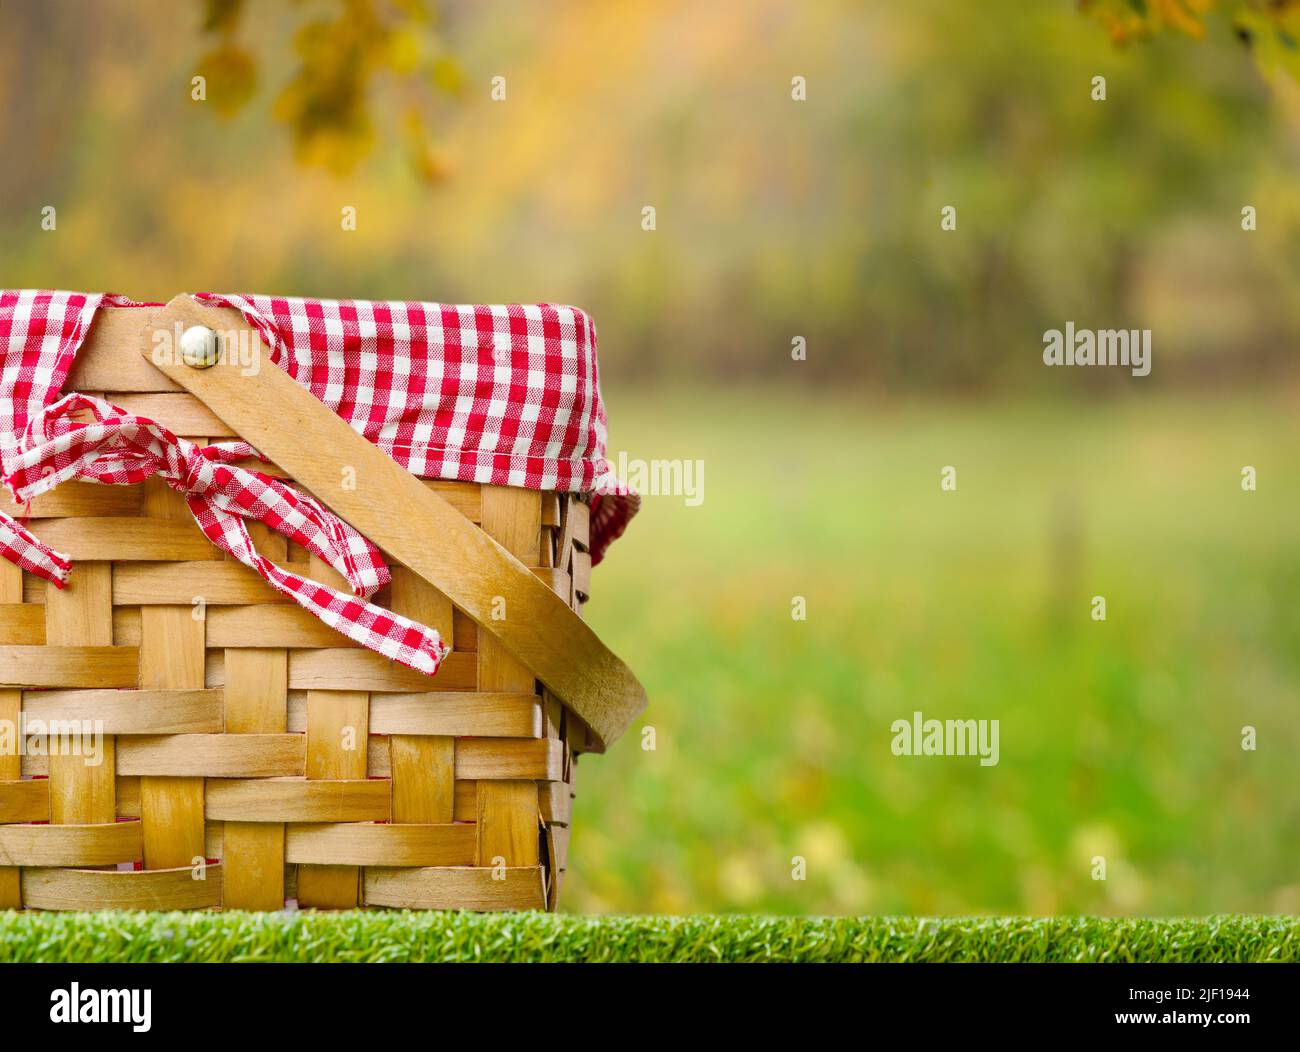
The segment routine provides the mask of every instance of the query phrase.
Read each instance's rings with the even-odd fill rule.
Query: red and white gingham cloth
[[[159,423],[118,410],[100,399],[72,393],[30,419],[18,453],[10,459],[5,480],[19,501],[29,501],[72,477],[107,484],[134,484],[156,474],[184,497],[198,525],[212,543],[259,573],[268,584],[353,640],[407,666],[432,675],[449,649],[436,631],[363,600],[391,581],[390,574],[377,548],[314,500],[275,478],[231,465],[255,453],[245,442],[230,442],[201,447],[173,435]],[[355,593],[355,598],[281,569],[256,551],[243,518],[260,520],[328,562],[345,577]],[[67,561],[54,552],[60,572],[48,578],[61,588],[68,574]],[[78,412],[90,413],[90,423],[74,419]]]
[[[200,301],[236,308],[258,330],[275,363],[415,475],[592,494],[592,558],[596,563],[639,507],[639,498],[617,480],[606,458],[606,418],[599,394],[593,322],[576,308],[539,305],[501,307],[307,300],[200,293]],[[114,295],[26,291],[0,291],[0,460],[6,485],[24,502],[72,477],[110,483],[134,483],[156,473],[184,495],[202,530],[218,546],[257,571],[268,583],[362,645],[424,672],[433,673],[446,650],[436,632],[363,601],[288,573],[256,553],[242,519],[261,520],[336,566],[363,599],[388,580],[388,572],[376,548],[326,509],[273,477],[228,464],[254,452],[243,442],[196,448],[154,422],[76,395],[55,401],[99,306],[150,307]],[[69,561],[0,512],[0,555],[62,588],[70,568]],[[78,410],[90,412],[90,423],[70,418]]]

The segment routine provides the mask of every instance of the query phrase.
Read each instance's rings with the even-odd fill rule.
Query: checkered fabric
[[[212,543],[258,573],[272,587],[354,641],[408,667],[432,675],[449,650],[436,631],[363,600],[391,581],[389,571],[376,547],[313,499],[271,476],[233,465],[255,454],[246,442],[230,442],[201,447],[175,436],[158,423],[117,409],[100,399],[73,393],[32,417],[23,433],[20,451],[9,459],[6,481],[19,501],[29,501],[72,478],[108,484],[136,484],[155,474],[183,496],[199,527]],[[346,578],[356,595],[350,596],[281,569],[256,551],[243,519],[259,520],[329,563]],[[69,576],[66,559],[51,574],[39,565],[32,570],[61,587]],[[89,413],[89,423],[75,419],[77,413]]]
[[[116,295],[6,290],[0,293],[0,473],[7,474],[9,459],[18,452],[21,435],[28,421],[56,398],[99,306],[146,306]],[[67,558],[44,544],[8,516],[0,512],[0,556],[24,569],[63,586],[72,565]]]
[[[552,306],[453,306],[405,302],[326,301],[199,293],[198,301],[235,308],[257,330],[277,365],[417,476],[592,494],[592,560],[595,564],[637,511],[640,499],[617,479],[606,458],[607,422],[598,387],[594,324],[576,308]],[[362,601],[388,580],[388,571],[375,547],[321,505],[271,476],[231,464],[256,453],[243,442],[196,447],[151,421],[79,394],[56,400],[98,308],[155,306],[108,294],[8,290],[0,293],[0,468],[16,499],[25,502],[72,477],[107,483],[136,483],[155,473],[185,497],[200,527],[213,543],[259,573],[274,588],[350,638],[410,667],[432,674],[447,650],[435,631]],[[243,522],[246,517],[263,522],[336,566],[357,594],[349,596],[284,571],[256,552]],[[0,556],[62,588],[71,562],[0,512]]]
[[[443,305],[434,303],[314,300],[203,293],[198,301],[236,308],[258,332],[276,364],[416,476],[593,494],[591,553],[595,565],[639,508],[639,497],[620,482],[606,460],[607,420],[599,390],[594,321],[578,308],[545,304],[498,306]]]

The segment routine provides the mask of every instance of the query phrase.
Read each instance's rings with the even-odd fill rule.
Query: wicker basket
[[[59,720],[102,726],[101,761],[25,748],[24,755],[0,755],[0,908],[282,909],[289,899],[304,907],[554,909],[564,873],[577,754],[603,750],[645,704],[639,685],[578,618],[589,583],[588,506],[576,496],[415,478],[357,435],[279,370],[194,369],[149,361],[138,310],[101,310],[65,389],[94,393],[197,441],[242,436],[274,461],[268,472],[291,478],[384,548],[394,576],[378,603],[437,628],[454,649],[435,677],[424,676],[350,643],[208,543],[179,495],[155,478],[134,487],[68,482],[22,509],[0,496],[0,511],[25,516],[34,534],[75,559],[71,583],[62,591],[0,559],[0,720],[57,733]],[[333,569],[259,524],[249,524],[261,553],[312,578],[339,585]],[[143,331],[198,322],[250,335],[241,317],[178,298],[147,321]],[[344,466],[381,481],[353,492],[334,484]]]

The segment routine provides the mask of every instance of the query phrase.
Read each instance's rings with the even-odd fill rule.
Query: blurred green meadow
[[[1297,666],[1300,662],[1300,557],[1294,534],[1300,505],[1300,432],[1295,393],[1062,404],[868,403],[820,395],[739,391],[612,398],[613,448],[635,456],[703,459],[705,501],[692,509],[679,497],[653,496],[595,574],[588,619],[642,675],[652,702],[641,724],[608,753],[581,760],[566,907],[578,911],[744,910],[789,913],[1184,913],[1300,910],[1300,794]],[[1000,764],[982,768],[974,757],[894,757],[890,724],[918,710],[928,717],[1000,720]],[[957,491],[941,492],[940,470],[957,468]],[[1242,466],[1257,468],[1258,491],[1242,491]],[[792,620],[791,598],[807,597],[807,621]],[[1106,596],[1107,621],[1092,620],[1092,596]],[[1257,749],[1242,750],[1244,725],[1256,727]],[[791,879],[794,856],[806,858],[806,881]],[[1094,855],[1106,858],[1106,880],[1093,880]],[[640,747],[643,727],[654,727],[655,750]]]

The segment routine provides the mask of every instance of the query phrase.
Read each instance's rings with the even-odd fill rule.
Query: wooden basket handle
[[[602,747],[616,740],[646,706],[645,690],[628,668],[556,593],[505,549],[271,362],[269,351],[238,310],[205,305],[184,294],[154,314],[141,335],[141,353],[158,369],[198,399],[236,432],[367,537],[435,587],[506,648],[589,726]],[[253,363],[223,360],[211,368],[195,368],[180,362],[176,338],[170,341],[171,354],[155,354],[155,333],[166,330],[176,335],[197,324],[221,334],[223,349],[234,335],[254,351]],[[504,597],[508,616],[502,621],[491,617],[496,598]],[[344,488],[345,468],[352,469],[360,486]]]

